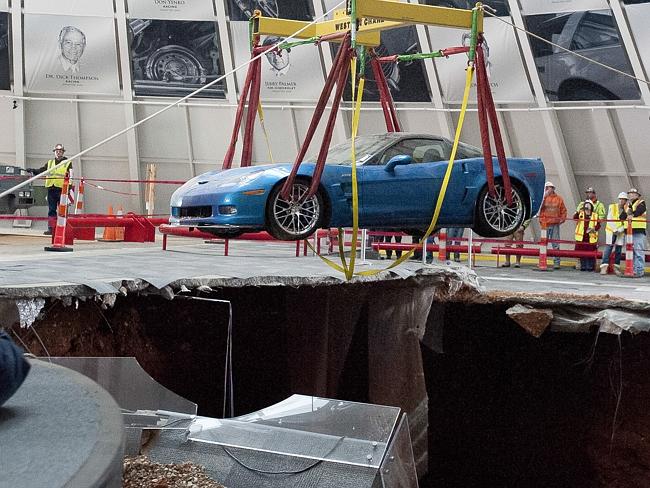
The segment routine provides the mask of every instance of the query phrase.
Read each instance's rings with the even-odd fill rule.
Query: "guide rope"
[[[614,67],[598,61],[578,53],[542,37],[524,28],[519,27],[490,11],[483,5],[484,13],[510,26],[519,31],[523,32],[529,36],[532,37],[572,55],[582,59],[593,64],[600,66],[618,74],[622,75],[650,86],[650,81],[625,72]]]

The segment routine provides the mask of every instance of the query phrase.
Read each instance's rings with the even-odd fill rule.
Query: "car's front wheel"
[[[506,198],[505,189],[502,182],[497,181],[495,185],[495,197],[490,196],[486,185],[481,191],[477,203],[475,227],[476,232],[485,237],[502,237],[510,235],[521,226],[524,221],[527,209],[522,190],[514,184],[511,186],[512,198],[512,204],[508,205]]]
[[[292,186],[288,199],[281,197],[282,184],[276,185],[271,192],[267,201],[266,218],[269,233],[278,240],[300,240],[306,238],[322,226],[325,209],[322,194],[318,192],[309,198],[305,198],[309,188],[309,181],[305,179],[296,179]]]

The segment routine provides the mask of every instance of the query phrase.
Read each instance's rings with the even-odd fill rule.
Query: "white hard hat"
[[[628,199],[628,196],[626,192],[620,192],[617,198],[620,199]]]
[[[551,187],[555,188],[555,186],[551,181],[547,181],[545,184],[545,188],[547,187]]]

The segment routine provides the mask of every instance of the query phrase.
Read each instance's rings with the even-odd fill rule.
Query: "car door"
[[[361,167],[359,173],[362,207],[361,223],[366,226],[399,228],[421,223],[431,218],[436,196],[440,188],[450,151],[449,141],[439,138],[408,138],[399,141],[385,150],[381,155]],[[411,164],[396,166],[393,171],[386,171],[386,163],[397,155],[408,155],[414,160]]]

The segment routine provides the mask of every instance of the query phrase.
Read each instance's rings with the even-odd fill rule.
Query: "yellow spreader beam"
[[[413,24],[432,25],[455,28],[471,29],[472,23],[472,9],[461,9],[415,4],[403,3],[393,0],[356,0],[357,16],[363,20],[370,19],[389,21],[405,24]],[[478,11],[478,32],[483,33],[483,10]]]
[[[349,31],[350,25],[349,15],[344,18],[321,22],[309,25],[309,22],[266,17],[265,16],[254,17],[253,24],[253,35],[270,35],[282,37],[287,37],[291,36],[295,39],[307,39]],[[363,45],[370,47],[374,47],[380,45],[380,32],[376,30],[369,32],[363,32],[359,31],[357,35],[357,43]]]
[[[357,44],[372,47],[378,46],[380,42],[380,31],[412,24],[434,25],[455,28],[470,29],[472,25],[472,10],[403,3],[392,0],[357,0],[356,6],[359,26],[356,40]],[[345,10],[337,10],[334,15],[334,19],[311,24],[309,22],[266,17],[259,15],[253,17],[253,34],[258,35],[270,35],[284,37],[292,36],[297,39],[305,39],[330,35],[349,31],[351,27],[350,17]],[[478,33],[483,32],[483,12],[479,9],[478,16]]]

